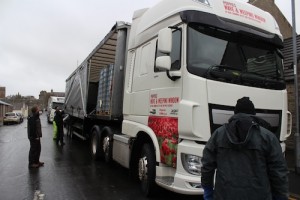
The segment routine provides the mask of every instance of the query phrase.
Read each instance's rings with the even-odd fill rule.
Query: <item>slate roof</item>
[[[13,105],[7,103],[0,100],[0,105],[4,105],[11,106]]]

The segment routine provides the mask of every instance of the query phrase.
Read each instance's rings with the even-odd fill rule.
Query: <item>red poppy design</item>
[[[148,121],[148,125],[155,133],[157,137],[160,149],[161,158],[161,162],[165,164],[173,167],[176,168],[177,155],[178,135],[178,118],[168,117],[162,117],[150,116]]]

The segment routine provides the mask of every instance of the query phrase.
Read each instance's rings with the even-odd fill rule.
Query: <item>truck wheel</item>
[[[143,145],[138,164],[138,175],[141,185],[142,192],[148,197],[153,196],[156,190],[155,175],[156,177],[156,161],[153,147],[149,144],[147,144],[147,143]]]
[[[103,146],[104,158],[106,163],[111,163],[112,161],[112,138],[108,133],[108,135],[104,137],[102,142]]]
[[[92,133],[91,144],[91,154],[93,159],[95,160],[99,160],[103,155],[103,149],[101,147],[102,145],[100,144],[101,140],[100,141],[101,136],[100,132],[98,128],[95,128]]]

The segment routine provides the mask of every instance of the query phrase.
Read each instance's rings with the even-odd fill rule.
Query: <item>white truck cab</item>
[[[155,151],[156,163],[156,183],[167,189],[186,194],[201,194],[200,171],[202,154],[204,147],[214,130],[226,122],[233,114],[235,104],[238,99],[244,96],[250,97],[256,108],[257,115],[262,117],[271,124],[273,132],[282,143],[283,151],[285,151],[284,141],[290,133],[290,114],[287,109],[287,94],[283,74],[282,56],[279,49],[282,48],[282,38],[277,23],[271,15],[247,3],[231,0],[218,1],[206,0],[163,0],[151,9],[137,11],[134,16],[129,39],[125,81],[123,113],[124,117],[122,132],[131,137],[139,137],[139,134],[144,133],[151,138]]]
[[[65,98],[64,97],[50,96],[48,100],[47,113],[47,119],[48,123],[52,123],[54,119],[55,113],[56,110],[54,109],[58,106],[61,109],[63,109],[64,103]]]

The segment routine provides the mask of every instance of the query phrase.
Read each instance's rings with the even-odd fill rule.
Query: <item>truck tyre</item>
[[[104,157],[105,162],[110,164],[112,161],[112,134],[106,134],[108,135],[104,136],[102,141],[103,147],[102,145],[103,149]]]
[[[141,153],[139,157],[138,164],[138,176],[140,181],[142,192],[148,197],[152,196],[155,194],[156,188],[157,187],[155,182],[156,170],[156,161],[153,147],[148,143],[147,143],[143,145]]]
[[[94,128],[92,132],[91,145],[91,153],[92,157],[94,160],[98,160],[103,157],[103,149],[101,147],[103,146],[99,143],[101,143],[101,134],[99,128],[97,127],[98,128]]]

